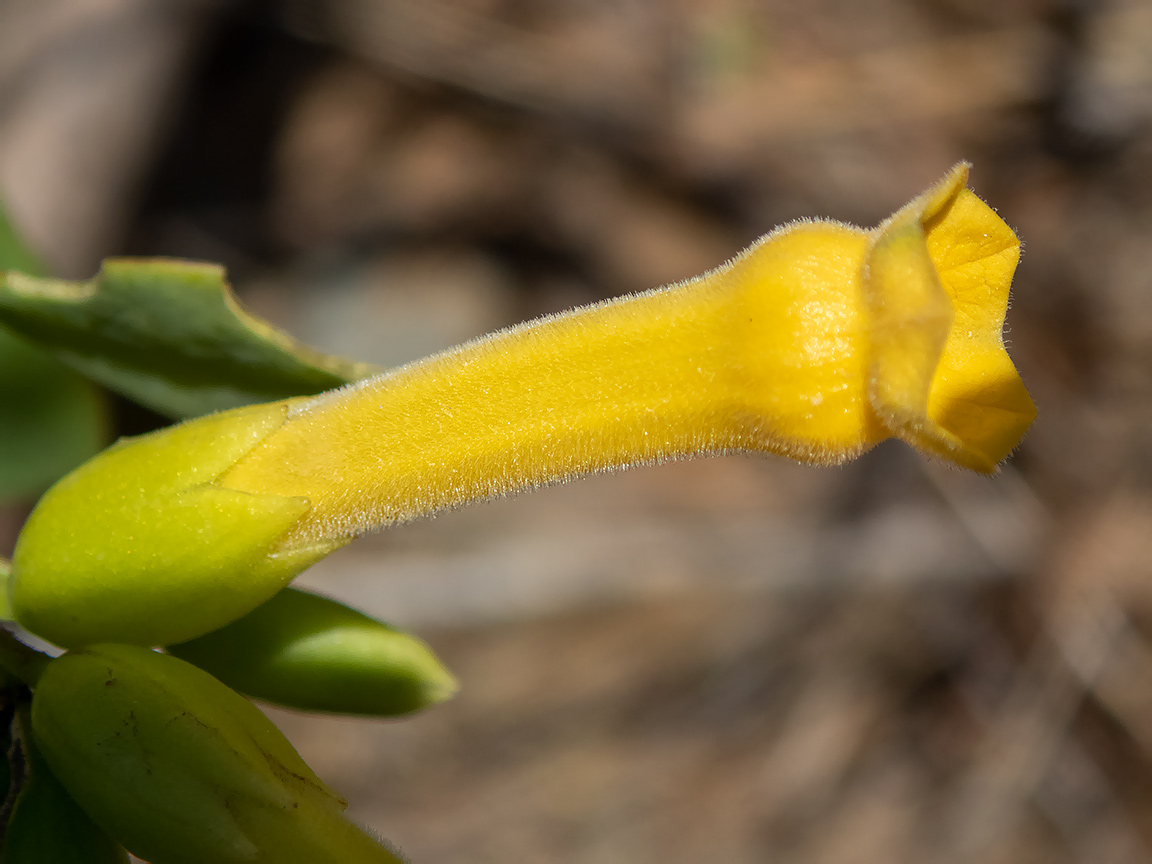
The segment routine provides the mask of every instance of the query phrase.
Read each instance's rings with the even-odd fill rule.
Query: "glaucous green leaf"
[[[321,392],[379,371],[376,367],[326,355],[297,343],[291,337],[240,308],[219,265],[167,259],[107,259],[93,280],[71,281],[38,278],[11,271],[0,285],[0,322],[56,354],[62,360],[97,381],[169,417],[187,417],[252,403]]]
[[[34,274],[44,274],[46,269],[38,257],[27,245],[7,216],[5,209],[0,204],[0,270],[12,269]]]
[[[90,457],[104,446],[107,435],[106,409],[101,393],[91,382],[50,355],[0,326],[0,502],[36,496],[58,478]],[[0,206],[0,270],[17,269],[34,273],[43,273],[42,265],[21,239]]]
[[[107,439],[104,401],[98,389],[80,375],[44,352],[0,328],[0,501],[35,497],[58,478],[89,458],[103,447]]]

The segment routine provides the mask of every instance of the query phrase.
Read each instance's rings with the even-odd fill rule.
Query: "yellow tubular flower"
[[[385,375],[297,404],[285,424],[221,475],[220,487],[310,500],[311,506],[286,545],[339,539],[473,500],[597,471],[700,454],[757,450],[815,463],[839,463],[892,436],[967,468],[991,473],[1029,427],[1036,411],[1004,348],[1001,330],[1020,243],[1005,223],[965,186],[969,166],[962,164],[872,232],[830,221],[800,221],[769,234],[729,263],[694,280],[514,327]]]
[[[316,559],[364,531],[490,496],[629,465],[733,451],[764,451],[811,463],[842,463],[890,436],[966,468],[989,473],[1011,452],[1034,418],[1035,408],[1005,350],[1001,331],[1020,243],[1007,225],[966,187],[968,165],[961,164],[873,231],[830,221],[800,221],[767,235],[727,264],[693,280],[513,327],[426,360],[327,394],[214,415],[116,446],[65,478],[44,497],[20,534],[9,587],[12,609],[25,627],[65,646],[105,640],[157,645],[194,638],[248,613]]]

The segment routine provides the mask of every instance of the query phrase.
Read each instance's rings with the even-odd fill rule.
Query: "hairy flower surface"
[[[293,534],[297,541],[335,539],[499,493],[622,466],[709,453],[757,450],[815,463],[841,463],[891,436],[967,468],[989,473],[1016,446],[1036,411],[1004,348],[1001,332],[1020,242],[1006,224],[965,186],[969,166],[963,164],[871,232],[832,221],[802,221],[770,233],[724,266],[688,282],[576,310],[496,333],[441,355],[300,403],[289,412],[289,420],[222,475],[221,488],[309,499],[313,505]]]
[[[812,463],[841,463],[891,436],[960,466],[989,474],[1010,453],[1035,417],[1035,409],[1002,343],[1003,322],[1020,243],[1005,223],[966,187],[968,166],[963,163],[872,231],[832,221],[802,221],[775,230],[720,268],[688,281],[510,328],[433,357],[319,396],[217,414],[119,445],[62,480],[38,505],[18,541],[10,587],[13,610],[25,627],[63,645],[109,639],[153,645],[193,638],[248,613],[311,562],[362,532],[487,497],[628,465],[734,451],[762,451]]]

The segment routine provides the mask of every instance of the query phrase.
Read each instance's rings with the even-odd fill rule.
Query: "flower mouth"
[[[1005,349],[1002,334],[1011,280],[1019,258],[1020,244],[1012,230],[966,186],[969,165],[960,162],[947,176],[874,230],[864,266],[865,299],[872,331],[868,389],[871,406],[889,432],[922,450],[979,472],[991,473],[1014,448],[1035,417],[1036,409]]]

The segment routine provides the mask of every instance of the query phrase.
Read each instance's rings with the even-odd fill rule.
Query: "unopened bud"
[[[231,687],[250,696],[297,710],[383,716],[406,714],[446,700],[456,692],[457,682],[422,640],[330,599],[288,587],[252,612],[232,624],[194,640],[168,647],[168,652],[206,670]]]
[[[33,731],[52,770],[89,815],[137,856],[159,864],[398,864],[399,858],[344,817],[345,802],[320,781],[281,733],[253,704],[203,671],[175,657],[128,645],[98,645],[66,653],[48,665],[34,691],[32,710]]]

